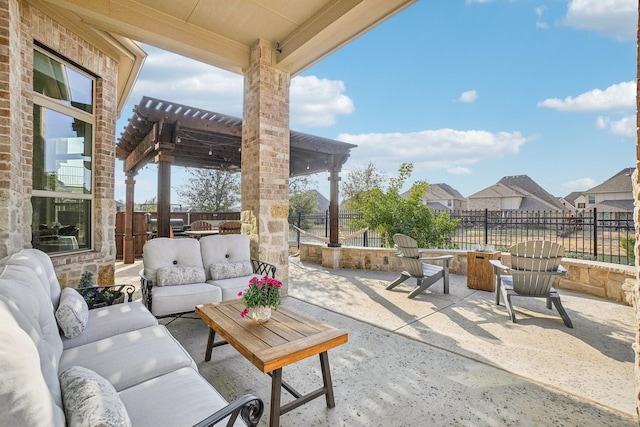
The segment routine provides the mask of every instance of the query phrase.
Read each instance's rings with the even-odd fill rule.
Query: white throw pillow
[[[210,265],[210,272],[213,280],[219,280],[239,277],[248,276],[253,274],[253,269],[251,261],[240,261],[242,262],[224,263],[214,263]]]
[[[189,284],[196,283],[203,283],[206,281],[206,277],[204,269],[200,267],[166,267],[157,269],[157,275],[156,286],[168,286]]]
[[[124,405],[112,384],[92,370],[79,366],[72,366],[59,375],[63,398],[64,409],[68,427],[130,427],[132,424]]]
[[[88,318],[88,306],[82,295],[75,288],[64,288],[61,292],[60,300],[58,308],[55,313],[55,316],[59,327],[67,338],[74,338],[80,335],[84,330],[87,324]]]

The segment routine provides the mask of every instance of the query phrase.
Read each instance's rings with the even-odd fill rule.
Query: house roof
[[[624,200],[605,200],[591,207],[596,209],[610,212],[633,212],[634,208],[634,200],[630,199]]]
[[[154,160],[159,150],[165,148],[163,144],[171,144],[173,160],[172,164],[178,166],[239,171],[241,166],[241,151],[242,119],[186,105],[144,96],[135,108],[134,113],[116,145],[116,157],[124,162],[123,170],[135,172]],[[290,172],[292,176],[302,175],[325,171],[331,166],[342,166],[347,160],[351,151],[356,145],[290,130]],[[172,125],[171,138],[160,143],[163,125]]]
[[[575,204],[576,199],[582,195],[583,195],[583,192],[577,191],[575,191],[568,194],[568,195],[564,197],[564,201],[565,200],[573,205],[574,204]]]
[[[564,207],[560,201],[541,187],[527,175],[518,175],[514,176],[505,176],[493,186],[484,189],[470,196],[468,199],[489,198],[523,197],[518,210],[563,210]]]
[[[633,189],[631,176],[636,168],[625,168],[601,184],[585,191],[585,194],[602,193],[625,193],[627,192],[632,193]]]
[[[302,1],[280,0],[242,0],[230,1],[208,0],[120,0],[98,1],[76,0],[37,0],[42,7],[86,38],[103,39],[103,44],[123,37],[152,45],[239,74],[248,68],[250,61],[250,48],[262,39],[277,47],[274,59],[275,67],[296,75],[418,0],[306,0]]]
[[[461,193],[449,185],[445,183],[437,183],[435,184],[429,184],[425,191],[425,195],[424,197],[428,200],[439,200],[456,199],[465,200]]]

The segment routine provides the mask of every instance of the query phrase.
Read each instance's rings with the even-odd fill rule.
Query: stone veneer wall
[[[0,4],[0,16],[4,23],[0,32],[0,47],[3,51],[0,78],[2,96],[0,103],[0,191],[0,256],[6,256],[26,247],[31,247],[32,196],[32,157],[33,145],[32,122],[33,118],[32,79],[34,40],[99,76],[96,83],[95,115],[96,119],[93,151],[94,175],[93,250],[74,254],[51,257],[62,286],[75,286],[83,270],[90,270],[96,273],[98,283],[113,283],[116,248],[115,243],[115,212],[114,187],[116,96],[117,63],[94,47],[29,3],[17,0],[8,0]]]
[[[586,294],[604,298],[632,306],[633,287],[635,283],[636,267],[597,262],[563,258],[562,264],[568,271],[567,277],[559,280],[557,288]],[[363,269],[377,271],[403,271],[401,261],[394,255],[396,250],[388,248],[375,248],[353,247],[330,248],[323,244],[317,243],[300,243],[300,261],[316,263],[326,268],[338,268]],[[457,250],[428,250],[429,256],[434,256],[450,254],[454,256],[450,266],[450,274],[467,275],[467,251]],[[503,253],[501,257],[503,263],[509,263],[510,254]]]

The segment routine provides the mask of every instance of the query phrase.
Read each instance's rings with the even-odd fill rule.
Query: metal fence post
[[[488,209],[485,209],[484,224],[484,242],[485,248],[487,244],[488,246]]]
[[[593,207],[593,237],[594,245],[593,250],[594,256],[597,260],[598,252],[598,238],[597,240],[598,232],[597,212],[597,208]]]

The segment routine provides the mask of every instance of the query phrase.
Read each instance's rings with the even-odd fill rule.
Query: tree
[[[375,188],[382,188],[388,184],[388,177],[377,170],[374,164],[370,161],[366,167],[362,169],[357,168],[349,172],[346,179],[341,186],[341,195],[343,200],[346,200],[346,206],[352,208],[359,203],[361,194],[372,190]]]
[[[302,175],[304,176],[291,177],[289,180],[289,216],[294,215],[312,213],[317,212],[318,206],[317,193],[309,187],[315,184],[315,180],[309,175]]]
[[[140,210],[147,212],[156,212],[157,210],[157,198],[158,197],[154,196],[153,197],[144,201],[140,206]]]
[[[230,211],[238,208],[240,197],[240,175],[226,171],[213,169],[203,169],[187,168],[190,178],[185,185],[176,188],[176,192],[182,202],[195,208],[215,212],[219,212]]]
[[[353,207],[363,216],[358,222],[358,226],[367,227],[380,233],[384,246],[389,247],[393,246],[393,235],[397,233],[405,234],[415,239],[420,247],[427,248],[431,247],[440,248],[447,248],[451,246],[451,236],[453,231],[459,224],[459,219],[450,219],[445,212],[436,217],[433,209],[422,202],[422,197],[428,185],[425,181],[418,181],[413,184],[408,192],[408,197],[404,198],[399,194],[406,180],[410,177],[413,167],[412,163],[403,163],[399,169],[399,177],[389,178],[389,187],[385,190],[377,186],[371,190],[360,193],[358,199],[353,202]]]

